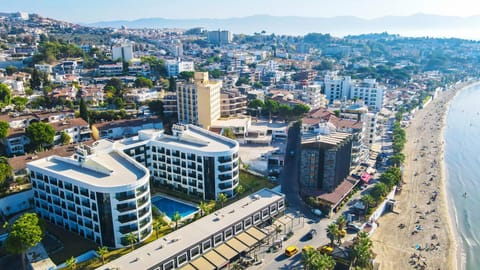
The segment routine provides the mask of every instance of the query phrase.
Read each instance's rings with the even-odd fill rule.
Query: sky
[[[72,22],[83,23],[118,20],[131,20],[156,17],[169,18],[221,18],[240,17],[263,14],[277,16],[327,17],[340,16],[354,16],[362,18],[376,18],[389,15],[405,16],[420,13],[466,17],[480,14],[480,1],[476,0],[334,0],[239,0],[235,1],[227,0],[96,0],[0,0],[0,12],[9,12],[22,11],[30,13],[36,13],[46,17]]]

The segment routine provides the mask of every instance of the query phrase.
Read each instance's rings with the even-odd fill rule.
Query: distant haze
[[[181,28],[186,29],[196,27],[203,27],[208,30],[219,29],[225,29],[237,34],[241,33],[248,34],[265,31],[269,34],[303,35],[311,32],[326,33],[339,37],[352,34],[360,34],[386,32],[406,36],[453,37],[480,40],[480,16],[462,17],[420,14],[409,16],[389,16],[373,19],[366,19],[350,16],[346,16],[326,18],[316,17],[274,16],[260,15],[236,18],[218,19],[178,19],[150,18],[127,21],[110,21],[93,23],[87,25],[102,27],[113,27],[118,28],[123,25],[129,28]]]

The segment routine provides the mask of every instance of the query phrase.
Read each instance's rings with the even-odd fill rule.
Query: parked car
[[[314,238],[317,233],[316,229],[311,229],[307,234],[307,238],[310,239]]]
[[[354,232],[358,232],[362,230],[361,227],[358,226],[352,223],[348,223],[347,225],[347,229],[352,231]]]
[[[288,257],[290,257],[296,254],[299,250],[297,246],[290,246],[285,249],[285,255]]]
[[[321,216],[322,215],[322,211],[318,209],[312,209],[312,213],[318,216]]]

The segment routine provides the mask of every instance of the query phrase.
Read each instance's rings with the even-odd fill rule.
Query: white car
[[[321,216],[322,215],[322,211],[318,209],[312,209],[312,213],[318,216]]]

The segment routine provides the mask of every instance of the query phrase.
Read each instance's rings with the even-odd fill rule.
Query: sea
[[[480,84],[476,84],[460,91],[451,102],[447,113],[446,124],[444,131],[443,138],[445,143],[444,148],[444,153],[446,177],[446,184],[448,196],[448,203],[452,210],[455,216],[453,225],[461,241],[462,253],[462,258],[456,258],[464,261],[464,269],[469,270],[473,270],[480,269],[480,218],[480,105]]]

